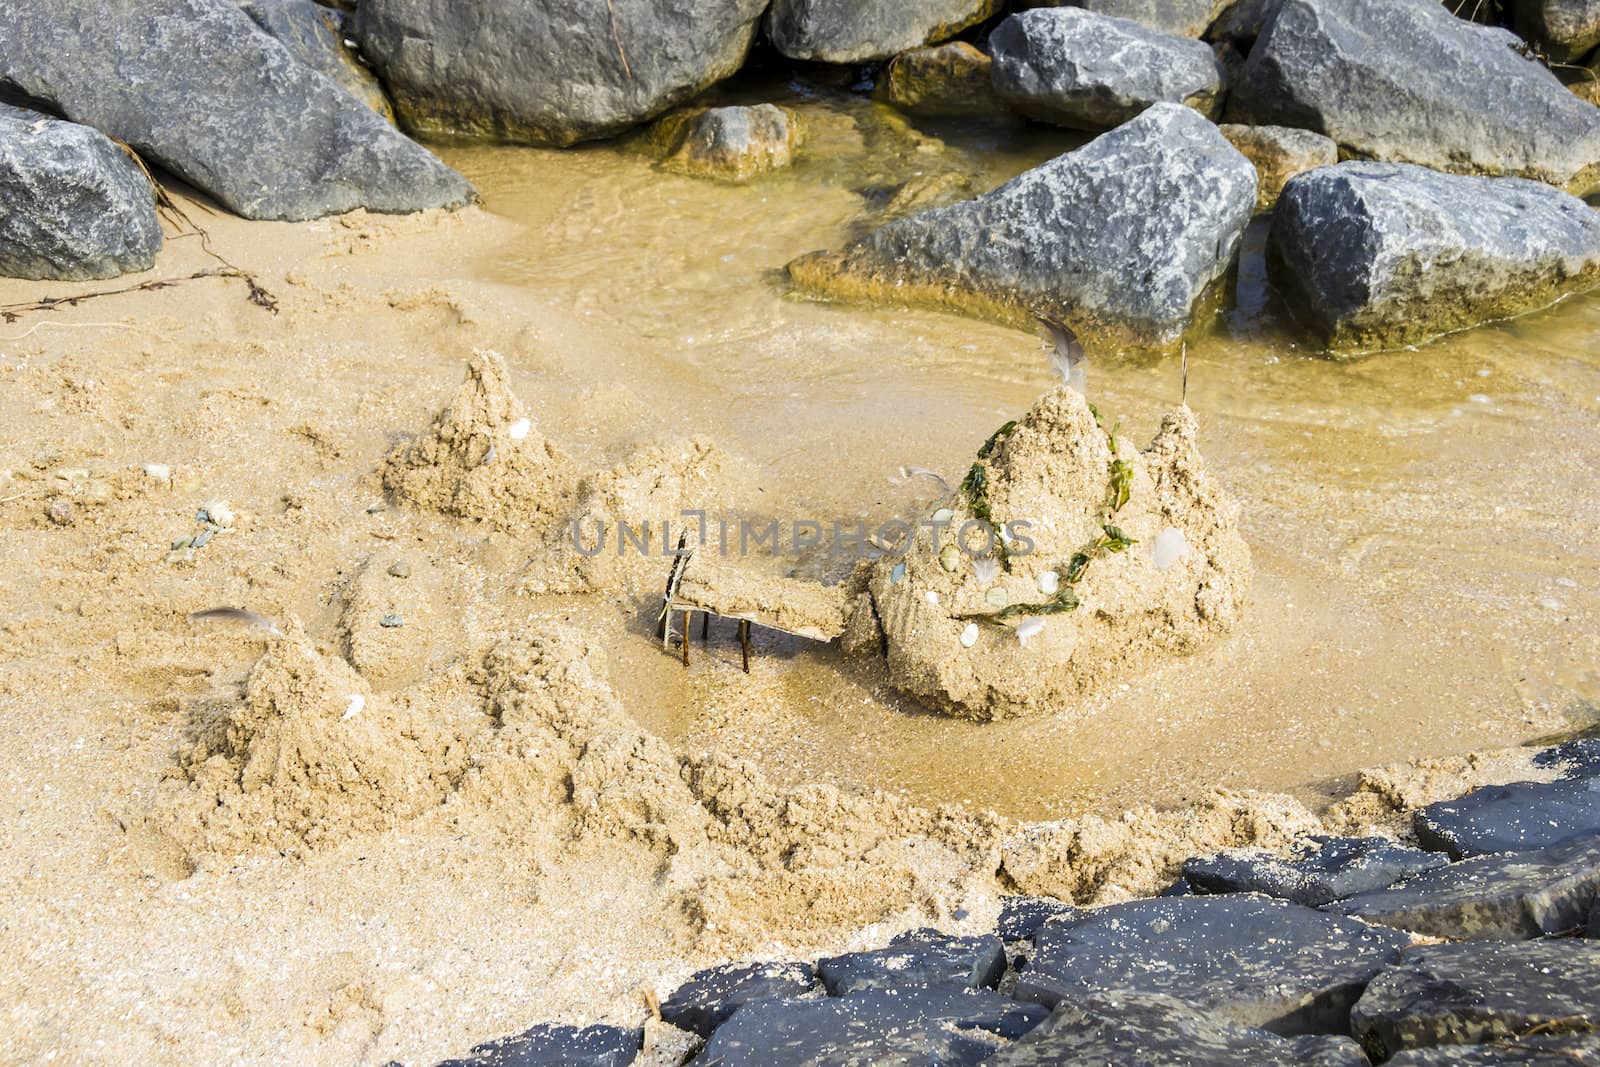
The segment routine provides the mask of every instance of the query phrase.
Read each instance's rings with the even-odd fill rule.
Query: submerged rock
[[[1372,1055],[1383,1058],[1403,1049],[1439,1045],[1472,1045],[1486,1040],[1519,1037],[1534,1029],[1543,1034],[1600,1030],[1600,945],[1574,939],[1507,944],[1447,944],[1418,946],[1373,980],[1351,1013],[1352,1031]]]
[[[392,123],[395,119],[393,109],[377,77],[358,61],[345,43],[345,14],[310,0],[239,0],[240,7],[265,31],[281,43],[296,60],[326,76],[344,90]]]
[[[1420,934],[1464,940],[1517,940],[1573,930],[1583,926],[1600,892],[1600,837],[1578,839],[1538,851],[1480,856],[1421,874],[1389,889],[1358,895],[1328,906],[1329,910]]]
[[[662,164],[668,169],[693,175],[739,181],[790,165],[799,137],[798,119],[792,111],[770,104],[708,108],[669,116],[657,124],[656,137],[667,153]]]
[[[1547,68],[1517,51],[1518,39],[1506,30],[1479,26],[1456,17],[1436,0],[1287,0],[1251,52],[1242,79],[1230,96],[1230,111],[1253,123],[1304,127],[1330,135],[1346,153],[1364,158],[1414,163],[1449,171],[1523,177],[1548,182],[1582,195],[1600,186],[1600,111],[1575,98]]]
[[[1074,7],[1031,9],[1007,18],[990,37],[994,58],[994,90],[1014,109],[1031,118],[1080,129],[1097,130],[1118,126],[1159,101],[1186,105],[1211,118],[1221,106],[1226,73],[1210,47],[1200,41],[1165,34],[1129,20],[1097,14]]]
[[[798,288],[828,296],[930,305],[1031,325],[1030,316],[1039,313],[1066,321],[1093,351],[1175,346],[1189,326],[1202,295],[1229,267],[1256,200],[1255,169],[1200,114],[1179,105],[1159,104],[1081,148],[1034,168],[982,197],[891,222],[843,251],[814,253],[790,263],[787,270]]]
[[[1524,782],[1482,787],[1457,800],[1435,803],[1414,813],[1414,830],[1423,848],[1446,852],[1456,859],[1490,853],[1542,849],[1580,835],[1600,836],[1600,778],[1591,777],[1545,783]]]
[[[1600,44],[1600,4],[1592,0],[1509,0],[1508,6],[1517,32],[1540,47],[1552,62],[1568,63],[1580,58]]]
[[[381,73],[405,125],[426,134],[475,136],[557,146],[614,134],[663,113],[741,67],[766,0],[612,0],[484,0],[467,6],[452,0],[362,0],[353,26],[364,51]]]
[[[1166,34],[1195,38],[1200,38],[1228,0],[1065,0],[1069,5],[1100,14],[1134,21]]]
[[[475,1047],[469,1057],[446,1061],[437,1067],[627,1067],[635,1061],[643,1042],[643,1030],[600,1025],[583,1028],[542,1023],[519,1035],[490,1041]]]
[[[348,94],[330,90],[327,79],[302,64],[233,4],[193,0],[156,0],[108,5],[92,0],[19,5],[0,38],[0,67],[8,84],[67,116],[132,146],[151,163],[159,163],[247,218],[297,220],[358,209],[390,213],[467,204],[475,195],[465,179]]]
[[[1265,1030],[1237,1025],[1195,1008],[1179,997],[1121,991],[1111,991],[1061,1000],[1045,1023],[988,1062],[991,1067],[1055,1067],[1072,1064],[1137,1064],[1141,1067],[1230,1067],[1241,1063],[1257,1067],[1366,1067],[1368,1061],[1354,1041],[1346,1037],[1314,1036],[1284,1037]]]
[[[1258,176],[1257,212],[1266,212],[1272,209],[1286,184],[1294,176],[1319,167],[1336,163],[1338,156],[1337,146],[1331,139],[1313,131],[1276,126],[1251,126],[1225,123],[1219,128],[1225,138],[1255,166]]]
[[[1440,855],[1404,847],[1383,837],[1322,839],[1315,848],[1295,859],[1285,859],[1257,850],[1237,850],[1191,859],[1184,864],[1183,876],[1195,890],[1202,893],[1257,892],[1314,907],[1363,892],[1386,888],[1403,878],[1445,865],[1448,861]]]
[[[717,967],[699,972],[670,995],[660,1006],[661,1018],[669,1024],[706,1038],[741,1007],[755,1001],[795,997],[811,991],[818,984],[810,966],[802,963],[758,963]]]
[[[901,52],[887,67],[882,96],[892,105],[910,114],[934,118],[957,117],[994,117],[1011,115],[1010,110],[995,92],[992,79],[992,58],[970,44],[959,41]]]
[[[885,59],[897,53],[948,38],[995,13],[1000,0],[822,0],[774,0],[766,19],[766,32],[779,51],[790,58],[831,63],[850,63]]]
[[[1250,577],[1249,553],[1237,531],[1235,509],[1207,479],[1196,445],[1197,426],[1187,408],[1169,415],[1146,452],[1105,432],[1080,394],[1064,387],[1048,392],[1020,421],[1006,424],[982,450],[957,495],[945,503],[953,515],[941,530],[926,519],[904,557],[877,560],[868,578],[869,610],[880,622],[892,685],[953,714],[981,720],[1070,709],[1071,699],[1132,673],[1151,658],[1186,653],[1234,624],[1241,612]],[[1163,529],[1182,528],[1190,551],[1165,571],[1158,568],[1150,550]],[[1038,576],[1048,570],[1060,575],[1055,595],[1039,593]],[[1030,637],[1019,628],[1030,621],[1042,624]]]
[[[995,936],[965,937],[946,935],[931,931],[915,931],[895,938],[888,947],[819,960],[816,970],[830,996],[836,996],[872,989],[889,989],[912,985],[945,986],[969,989],[994,988],[1008,963],[1002,942]]]
[[[1408,164],[1347,162],[1305,173],[1289,181],[1275,211],[1268,240],[1275,281],[1298,297],[1310,323],[1330,349],[1343,352],[1372,351],[1419,342],[1453,330],[1539,308],[1562,296],[1600,284],[1600,215],[1576,198],[1537,182],[1451,175]]]
[[[0,275],[34,279],[74,280],[106,278],[151,268],[163,241],[152,188],[136,162],[98,131],[0,103]]]
[[[1266,897],[1241,895],[1144,900],[1098,909],[1077,920],[1048,922],[1036,936],[1036,950],[1013,995],[1051,1005],[1077,1002],[1084,994],[1114,989],[1173,996],[1215,1020],[1286,1034],[1347,1032],[1350,1010],[1371,978],[1398,958],[1410,939],[1398,933]]]

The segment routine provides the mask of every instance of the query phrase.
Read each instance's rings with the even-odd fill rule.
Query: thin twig
[[[12,342],[26,338],[39,329],[48,326],[66,328],[92,327],[130,329],[131,325],[124,323],[102,322],[85,322],[81,323],[63,322],[52,320],[46,320],[38,323],[22,333],[11,337],[0,337],[0,342]]]
[[[608,18],[612,37],[625,73],[629,80],[634,80],[618,31],[616,17],[612,0],[606,0],[608,12]]]

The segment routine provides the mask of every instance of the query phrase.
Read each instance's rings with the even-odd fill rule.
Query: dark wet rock
[[[164,166],[247,218],[298,220],[362,208],[382,213],[464,205],[474,194],[467,181],[347,93],[331,91],[329,80],[299,62],[234,5],[216,0],[150,0],[107,6],[95,0],[55,0],[48,4],[17,4],[0,36],[0,68],[5,82],[66,116],[133,146],[148,162]]]
[[[470,1056],[441,1063],[437,1067],[628,1067],[637,1057],[643,1042],[643,1030],[600,1025],[583,1028],[542,1023],[521,1034],[484,1043],[474,1048]]]
[[[1351,1013],[1352,1031],[1371,1055],[1382,1058],[1405,1048],[1469,1044],[1524,1034],[1536,1028],[1543,1033],[1600,1030],[1600,945],[1575,938],[1517,943],[1483,943],[1422,946],[1409,951],[1401,961],[1374,979]]]
[[[1020,896],[1004,896],[995,934],[1005,941],[1031,940],[1044,923],[1052,919],[1070,919],[1079,917],[1083,914],[1081,910],[1052,897]]]
[[[1165,34],[1129,20],[1097,14],[1074,7],[1031,9],[1007,18],[991,35],[994,90],[1015,110],[1034,119],[1086,130],[1106,129],[1121,124],[1158,102],[1184,104],[1210,117],[1220,109],[1225,74],[1211,47],[1197,40]]]
[[[1205,32],[1225,0],[1064,0],[1065,4],[1100,14],[1133,21],[1166,34],[1185,37],[1198,38]],[[1053,4],[1035,4],[1029,6],[1056,6]]]
[[[1455,1045],[1406,1050],[1385,1061],[1385,1067],[1501,1067],[1505,1065],[1523,1065],[1527,1067],[1600,1067],[1600,1035],[1575,1035],[1559,1037],[1532,1036],[1467,1047]]]
[[[1597,896],[1594,904],[1592,905],[1586,929],[1587,936],[1591,938],[1600,938],[1600,896]]]
[[[1113,991],[1060,1001],[1046,1022],[988,1062],[993,1067],[1055,1067],[1070,1064],[1137,1064],[1141,1067],[1234,1067],[1243,1063],[1255,1067],[1365,1067],[1369,1062],[1354,1041],[1345,1037],[1317,1036],[1284,1037],[1268,1031],[1237,1025],[1198,1011],[1175,997]]]
[[[1286,859],[1258,850],[1236,850],[1188,860],[1183,869],[1186,880],[1202,893],[1256,892],[1314,907],[1360,893],[1385,888],[1406,877],[1444,865],[1448,861],[1440,855],[1401,846],[1383,837],[1322,839],[1297,857]]]
[[[321,73],[390,122],[395,118],[391,104],[376,76],[358,61],[345,43],[345,14],[310,0],[239,0],[239,5],[259,27],[280,42],[296,60]]]
[[[1580,835],[1600,835],[1600,778],[1582,778],[1545,783],[1529,782],[1484,786],[1460,798],[1429,805],[1413,813],[1414,828],[1419,844],[1428,849],[1445,852],[1458,859],[1477,855],[1544,848]]]
[[[1506,30],[1475,25],[1457,17],[1435,0],[1287,0],[1250,53],[1243,78],[1230,95],[1230,112],[1253,124],[1274,124],[1314,129],[1331,136],[1348,156],[1419,164],[1447,171],[1525,177],[1548,182],[1582,195],[1600,186],[1600,111],[1575,98],[1547,68],[1517,51],[1518,39]]]
[[[1426,872],[1386,890],[1362,894],[1328,906],[1329,910],[1425,935],[1464,940],[1519,940],[1572,930],[1583,926],[1600,890],[1600,837],[1578,839],[1538,851],[1482,856]]]
[[[86,127],[53,119],[32,111],[0,105],[0,275],[33,279],[75,280],[107,278],[151,267],[163,242],[152,188],[134,160],[103,135]]]
[[[1265,30],[1277,12],[1282,0],[1236,0],[1228,4],[1213,22],[1205,35],[1208,40],[1231,43],[1247,53],[1250,47]]]
[[[805,963],[780,962],[721,966],[698,972],[660,1004],[660,1014],[664,1021],[680,1029],[706,1037],[743,1005],[760,1000],[794,997],[811,991],[818,985],[811,967]]]
[[[1337,146],[1331,139],[1312,131],[1278,126],[1250,126],[1235,124],[1226,124],[1219,127],[1224,136],[1255,166],[1258,174],[1257,212],[1267,212],[1273,207],[1288,180],[1301,173],[1337,162]]]
[[[790,58],[831,63],[851,63],[885,59],[903,51],[950,38],[963,29],[985,19],[998,9],[1000,0],[774,0],[766,20],[766,32],[779,51]]]
[[[1566,778],[1595,777],[1600,776],[1600,737],[1589,737],[1570,740],[1544,749],[1533,757],[1533,765],[1541,767],[1562,767]]]
[[[906,113],[931,118],[966,117],[994,118],[1013,114],[993,89],[991,57],[969,43],[958,41],[935,46],[913,49],[897,55],[888,67],[882,85],[883,99]]]
[[[1519,34],[1538,46],[1552,61],[1566,63],[1580,58],[1600,44],[1600,3],[1595,0],[1507,0],[1513,25]]]
[[[859,991],[917,985],[934,985],[973,989],[996,986],[1008,963],[1000,938],[993,936],[961,937],[930,930],[909,932],[894,939],[886,948],[821,959],[816,969],[829,995],[838,996]]]
[[[1189,326],[1203,292],[1227,270],[1255,204],[1255,169],[1203,118],[1186,106],[1159,104],[1086,145],[1031,170],[980,198],[892,222],[843,251],[811,254],[788,265],[797,286],[822,295],[936,306],[1022,324],[1037,312],[1065,321],[1096,351],[1174,346]]]
[[[1301,174],[1288,183],[1276,207],[1268,238],[1275,283],[1297,297],[1310,326],[1332,351],[1372,351],[1416,343],[1448,332],[1545,306],[1562,295],[1600,285],[1600,216],[1582,201],[1538,182],[1447,174],[1410,164],[1347,162]]]
[[[482,0],[468,5],[455,0],[363,0],[352,25],[364,52],[385,79],[405,126],[427,134],[477,136],[537,144],[563,145],[608,136],[658,116],[741,67],[767,0]]]
[[[799,138],[798,118],[787,109],[769,103],[751,106],[734,106],[698,109],[667,116],[659,122],[653,136],[666,152],[662,166],[678,172],[739,182],[791,164]]]
[[[1049,1005],[1087,993],[1118,989],[1174,996],[1217,1019],[1285,1034],[1345,1031],[1349,1009],[1372,976],[1396,958],[1410,939],[1397,933],[1270,898],[1253,894],[1145,900],[1098,909],[1077,920],[1048,922],[1035,937],[1036,951],[1020,977],[1013,995]]]
[[[950,1067],[980,1063],[1043,1021],[1049,1012],[1036,1005],[1020,1003],[986,990],[971,992],[942,986],[868,991],[835,998],[757,1001],[742,1008],[717,1030],[693,1063],[702,1067],[772,1067],[779,1064],[805,1064],[809,1067]]]

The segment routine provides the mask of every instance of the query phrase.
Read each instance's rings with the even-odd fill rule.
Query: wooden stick
[[[750,641],[750,620],[740,620],[739,627],[739,637],[741,645],[744,672],[748,674],[750,670],[749,663]]]
[[[704,612],[702,616],[702,643],[708,642],[710,612]]]
[[[690,660],[690,647],[691,637],[690,628],[692,620],[692,611],[685,610],[684,615],[682,641],[682,657],[684,666],[688,668]]]

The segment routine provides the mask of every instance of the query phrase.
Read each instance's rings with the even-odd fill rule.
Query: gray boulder
[[[1444,174],[1413,165],[1349,162],[1310,171],[1289,181],[1275,209],[1267,244],[1275,283],[1293,295],[1323,341],[1334,351],[1372,351],[1420,342],[1451,331],[1531,310],[1600,283],[1600,216],[1580,200],[1542,183]]]
[[[1096,991],[1127,990],[1177,997],[1215,1019],[1286,1035],[1346,1031],[1350,1009],[1371,977],[1396,959],[1410,940],[1405,935],[1267,897],[1241,894],[1144,900],[1097,909],[1077,920],[1048,922],[1036,935],[1036,951],[1021,975],[1013,995],[1052,1006]]]
[[[1252,50],[1240,81],[1230,95],[1230,112],[1253,124],[1274,124],[1314,129],[1333,138],[1347,155],[1381,160],[1409,162],[1455,172],[1524,177],[1548,182],[1581,195],[1600,187],[1600,110],[1574,97],[1547,68],[1517,51],[1518,39],[1507,30],[1479,26],[1455,17],[1438,0],[1286,0]]]
[[[1544,848],[1579,835],[1600,836],[1600,778],[1587,777],[1546,783],[1524,782],[1481,787],[1460,798],[1426,806],[1412,814],[1418,843],[1429,850],[1446,852],[1456,859],[1483,854]]]
[[[540,1024],[521,1034],[491,1041],[476,1046],[468,1057],[441,1062],[437,1067],[627,1067],[637,1059],[643,1042],[643,1030],[603,1025],[582,1028],[555,1024]]]
[[[1506,944],[1447,944],[1420,946],[1373,980],[1351,1013],[1352,1031],[1371,1055],[1385,1057],[1403,1049],[1443,1045],[1472,1045],[1488,1040],[1518,1037],[1533,1029],[1546,1033],[1600,1031],[1600,945],[1581,940],[1568,939]]]
[[[86,127],[48,118],[36,112],[0,105],[0,275],[33,279],[75,280],[107,278],[151,267],[163,241],[152,188],[135,161],[103,135]]]
[[[995,932],[1005,942],[1032,940],[1040,928],[1049,920],[1077,918],[1083,914],[1081,910],[1054,898],[1015,895],[1002,897],[1002,905]]]
[[[1062,3],[1040,3],[1027,6],[1072,6],[1100,14],[1133,21],[1166,34],[1195,38],[1201,37],[1227,0],[1062,0]]]
[[[1385,1067],[1508,1067],[1515,1064],[1524,1067],[1600,1067],[1600,1035],[1574,1035],[1558,1037],[1523,1037],[1476,1046],[1440,1046],[1405,1050],[1385,1061]]]
[[[1369,1061],[1350,1037],[1312,1036],[1284,1037],[1264,1030],[1241,1026],[1196,1010],[1182,999],[1158,995],[1113,991],[1060,1001],[1048,1021],[987,1062],[988,1067],[1055,1067],[1078,1064],[1137,1064],[1141,1067],[1288,1067],[1366,1067]]]
[[[1007,18],[991,35],[994,87],[999,96],[1018,112],[1038,120],[1093,131],[1117,126],[1159,101],[1186,105],[1210,117],[1220,109],[1225,80],[1223,67],[1209,46],[1200,41],[1169,35],[1132,21],[1067,7],[1028,10]]]
[[[390,122],[395,119],[392,107],[377,77],[359,62],[345,43],[345,14],[310,0],[239,0],[239,5],[261,29],[276,39],[301,63],[321,73]]]
[[[383,76],[406,128],[425,134],[481,137],[560,146],[614,134],[664,113],[742,66],[767,0],[486,0],[466,5],[454,0],[363,0],[352,27],[364,53]]]
[[[1421,874],[1388,889],[1358,895],[1330,905],[1325,909],[1424,935],[1464,940],[1520,940],[1582,928],[1600,892],[1600,837],[1577,839],[1542,850],[1475,857]]]
[[[774,0],[766,19],[766,33],[778,51],[791,58],[832,63],[851,63],[885,59],[903,51],[950,38],[962,30],[992,15],[1000,6],[999,0]]]
[[[1314,907],[1363,892],[1385,888],[1408,876],[1445,865],[1449,861],[1437,854],[1404,847],[1382,837],[1323,839],[1291,860],[1256,850],[1236,850],[1188,860],[1183,867],[1184,878],[1198,893],[1257,892]]]
[[[1540,47],[1552,61],[1569,62],[1580,58],[1600,44],[1600,0],[1510,0],[1508,6],[1517,32]]]
[[[164,166],[248,218],[298,220],[362,208],[388,213],[464,205],[475,196],[466,180],[320,74],[301,64],[239,9],[225,0],[55,0],[48,4],[14,4],[0,43],[0,79],[65,115],[133,146],[146,160]]]
[[[1000,938],[993,936],[967,937],[946,935],[932,930],[911,932],[895,938],[888,947],[821,959],[816,969],[829,995],[837,996],[869,989],[884,989],[907,985],[933,985],[972,989],[995,987],[1006,967],[1007,959]]]
[[[1180,105],[1156,104],[1136,118],[978,198],[892,222],[840,252],[814,253],[791,263],[787,270],[799,288],[823,295],[929,305],[1030,325],[1031,314],[1044,314],[1065,322],[1098,351],[1174,347],[1187,329],[1203,292],[1227,271],[1256,201],[1256,170],[1200,114]]]
[[[1583,737],[1563,742],[1542,750],[1533,759],[1534,766],[1563,768],[1565,778],[1600,777],[1600,737]]]
[[[736,106],[696,109],[667,116],[659,121],[652,135],[665,152],[663,167],[691,175],[741,181],[790,165],[800,136],[797,116],[788,109],[769,103],[750,106]]]
[[[797,997],[814,989],[817,983],[810,966],[802,963],[779,962],[750,964],[730,964],[698,972],[660,1004],[660,1014],[664,1021],[680,1029],[707,1037],[741,1007],[754,1001]]]
[[[967,42],[957,41],[900,53],[889,65],[881,86],[883,99],[907,114],[936,118],[953,117],[977,117],[992,119],[1016,118],[996,93],[992,83],[992,58]]]
[[[1235,0],[1223,9],[1205,33],[1206,39],[1218,42],[1228,42],[1246,52],[1255,41],[1265,30],[1277,12],[1282,0]]]

